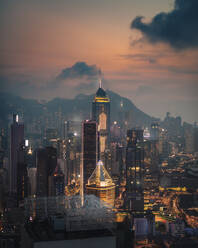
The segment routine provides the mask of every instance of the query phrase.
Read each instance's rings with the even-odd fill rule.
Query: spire
[[[102,81],[100,77],[99,80],[99,88],[102,88]]]

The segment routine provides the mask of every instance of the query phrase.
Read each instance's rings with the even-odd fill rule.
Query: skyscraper
[[[126,159],[126,198],[125,200],[126,208],[131,211],[136,211],[140,212],[144,210],[143,184],[144,161],[143,137],[143,130],[137,130],[133,129],[127,131],[127,138]]]
[[[97,132],[97,124],[95,121],[87,120],[82,123],[82,158],[80,171],[81,187],[81,195],[83,195],[85,191],[85,186],[87,183],[89,178],[93,172],[95,168],[97,160],[97,141],[98,137]]]
[[[20,162],[19,159],[18,153],[21,146],[24,142],[24,124],[20,123],[19,124],[19,119],[18,115],[14,114],[13,117],[13,122],[11,126],[11,131],[10,158],[10,172],[9,170],[10,178],[10,192],[13,193],[17,193],[17,170],[18,172],[17,164]]]
[[[36,193],[38,197],[43,197],[52,195],[53,189],[53,176],[57,163],[57,152],[55,148],[51,147],[45,147],[47,148],[38,149],[36,152],[36,157],[37,177],[37,186]]]
[[[151,126],[151,130],[150,135],[151,135],[150,139],[153,140],[157,140],[155,141],[159,140],[159,124],[155,122],[156,123],[152,123]]]
[[[115,194],[115,185],[109,174],[105,168],[102,161],[98,161],[98,162],[94,171],[91,176],[88,180],[88,184],[86,186],[86,193],[88,194],[92,194],[98,197],[102,203],[106,202],[108,204],[112,206],[114,206]]]
[[[25,197],[29,196],[28,195],[28,177],[27,166],[26,155],[27,151],[26,147],[22,144],[19,149],[18,152],[17,172],[17,204],[20,204],[20,201],[23,201]]]
[[[92,119],[98,123],[99,141],[99,153],[101,154],[105,152],[105,149],[107,149],[110,141],[110,100],[105,91],[102,87],[100,82],[100,85],[96,93],[94,100],[92,104]]]

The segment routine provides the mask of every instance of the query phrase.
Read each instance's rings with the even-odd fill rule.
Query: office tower
[[[130,211],[135,211],[140,212],[144,210],[143,184],[144,162],[143,136],[143,130],[137,130],[133,129],[127,131],[127,138],[126,159],[126,195],[125,204],[126,208]]]
[[[0,168],[3,168],[4,166],[4,158],[8,157],[7,156],[8,150],[8,145],[6,131],[4,128],[1,128],[0,133]]]
[[[116,150],[116,160],[118,164],[119,171],[119,175],[118,182],[119,188],[121,185],[122,184],[123,184],[125,177],[124,161],[123,158],[124,160],[125,147],[123,147],[119,145],[117,145]]]
[[[46,130],[46,134],[44,142],[45,147],[46,146],[50,146],[57,147],[58,131],[57,129],[53,128],[49,128],[47,129]]]
[[[19,119],[18,115],[14,114],[13,117],[13,122],[11,126],[11,130],[10,153],[10,172],[9,170],[10,178],[10,192],[13,193],[17,193],[17,172],[18,170],[17,165],[19,161],[18,160],[18,152],[21,146],[24,142],[24,125],[20,123],[19,124]]]
[[[22,144],[18,150],[18,154],[17,171],[17,204],[19,205],[21,201],[23,201],[28,195],[28,177],[27,166],[26,155],[27,151],[25,146]]]
[[[160,157],[162,160],[167,159],[170,153],[170,144],[168,140],[168,134],[166,129],[161,128],[159,132],[159,153]]]
[[[70,133],[66,141],[65,145],[65,149],[66,165],[66,185],[69,185],[75,183],[78,178],[78,176],[80,173],[80,164],[81,146],[81,142],[80,136],[72,133]]]
[[[35,196],[36,194],[36,181],[37,171],[36,167],[31,167],[29,168],[28,169],[28,183],[29,181],[28,194],[30,196]]]
[[[89,178],[93,172],[95,168],[97,160],[97,138],[98,140],[97,131],[97,123],[94,121],[87,120],[82,123],[82,158],[80,171],[81,189],[81,194],[83,197],[85,190],[85,186],[87,183]]]
[[[36,193],[38,197],[43,197],[52,195],[53,189],[53,174],[55,170],[57,163],[57,152],[55,148],[51,147],[45,147],[47,148],[38,149],[36,152],[36,158],[37,178],[37,188]]]
[[[64,195],[65,184],[64,175],[60,169],[59,166],[57,166],[53,176],[54,184],[54,195],[57,196]]]
[[[150,135],[150,139],[153,140],[159,140],[159,124],[157,123],[152,123],[151,126]]]
[[[109,205],[114,206],[115,196],[115,185],[112,180],[110,176],[104,166],[102,161],[98,161],[98,162],[94,171],[88,181],[88,183],[86,186],[86,193],[88,194],[92,194],[98,197],[103,204],[106,203]]]
[[[104,150],[107,149],[109,145],[110,139],[110,100],[106,93],[100,84],[99,88],[96,93],[94,100],[92,104],[92,119],[98,123],[99,141],[99,153],[102,154],[106,151]]]
[[[197,123],[194,123],[193,132],[194,140],[193,138],[193,143],[194,149],[193,149],[196,154],[198,151],[198,127]]]

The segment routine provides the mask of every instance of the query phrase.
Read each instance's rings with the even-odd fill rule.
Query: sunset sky
[[[131,99],[135,105],[145,112],[156,117],[163,118],[168,110],[174,116],[181,115],[184,121],[193,122],[198,120],[198,0],[192,0],[64,0],[0,0],[0,91],[8,91],[24,97],[43,99],[50,99],[54,97],[61,97],[70,98],[81,93],[89,94],[96,92],[99,71],[102,71],[103,84],[104,88],[111,90]]]

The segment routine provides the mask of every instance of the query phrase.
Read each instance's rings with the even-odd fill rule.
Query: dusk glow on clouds
[[[16,1],[2,0],[0,4],[0,33],[1,37],[0,50],[0,91],[8,91],[29,98],[48,99],[55,97],[66,97],[70,98],[80,93],[90,94],[95,92],[98,86],[97,74],[100,69],[104,80],[104,87],[109,89],[129,98],[145,112],[153,116],[163,118],[168,110],[173,115],[181,115],[184,120],[191,122],[198,121],[198,100],[197,96],[198,88],[198,38],[196,29],[198,24],[198,15],[197,0],[182,1],[158,0],[82,0],[71,1],[63,0],[20,0]],[[137,17],[144,15],[144,19]]]

